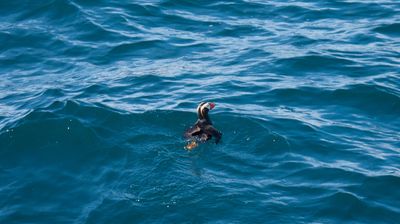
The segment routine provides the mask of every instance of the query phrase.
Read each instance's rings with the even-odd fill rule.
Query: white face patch
[[[203,102],[199,104],[197,108],[197,113],[200,114],[201,113],[202,107],[205,103]]]
[[[209,109],[210,111],[211,107],[210,103],[207,103],[203,105],[202,108],[203,109],[207,108],[208,109]]]
[[[197,108],[197,111],[199,115],[200,113],[201,117],[204,117],[204,110],[206,107],[209,111],[211,108],[210,102],[209,104],[208,102],[206,103],[203,102],[202,104],[201,102]]]

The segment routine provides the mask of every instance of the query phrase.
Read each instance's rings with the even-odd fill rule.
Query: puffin
[[[218,144],[221,139],[222,135],[222,133],[215,128],[214,128],[209,116],[209,111],[213,109],[215,107],[215,103],[209,102],[202,102],[198,105],[197,109],[197,113],[198,119],[194,125],[188,129],[186,131],[184,135],[186,138],[191,139],[196,139],[202,141],[200,142],[205,142],[209,140],[213,137],[215,138],[215,143]],[[197,145],[196,141],[192,141],[187,147],[189,149],[196,147]]]

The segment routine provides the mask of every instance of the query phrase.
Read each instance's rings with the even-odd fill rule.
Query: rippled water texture
[[[396,0],[369,1],[365,0],[267,1],[213,1],[165,0],[161,1],[17,0],[0,2],[0,223],[308,223],[397,223],[400,219],[400,2]],[[217,106],[210,114],[215,126],[224,134],[221,144],[205,143],[189,153],[184,149],[183,131],[196,121],[196,105],[204,100],[216,102]]]

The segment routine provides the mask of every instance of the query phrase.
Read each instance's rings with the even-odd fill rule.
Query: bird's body
[[[203,142],[207,141],[213,137],[215,138],[215,143],[218,143],[220,141],[222,134],[221,132],[214,128],[208,114],[209,111],[213,109],[215,105],[216,104],[212,103],[201,102],[197,108],[197,112],[198,118],[197,122],[190,128],[185,132],[185,137],[188,138],[196,138]]]

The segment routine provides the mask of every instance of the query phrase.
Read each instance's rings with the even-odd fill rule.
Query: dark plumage
[[[197,138],[204,142],[212,138],[213,137],[215,138],[215,142],[216,144],[220,141],[222,134],[221,132],[214,128],[210,119],[208,113],[211,110],[215,107],[215,103],[203,102],[198,105],[197,110],[198,119],[196,123],[190,128],[185,132],[185,137],[188,138]]]

